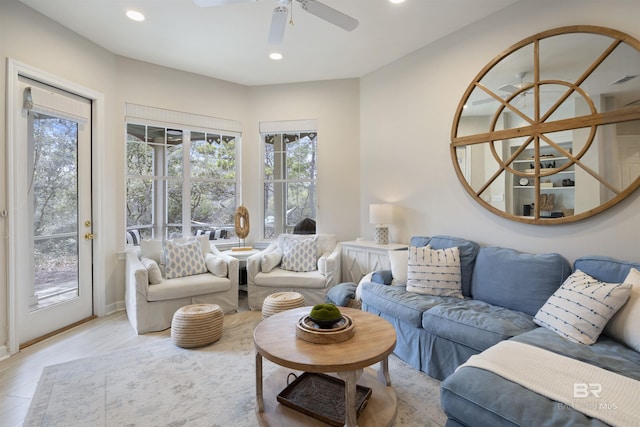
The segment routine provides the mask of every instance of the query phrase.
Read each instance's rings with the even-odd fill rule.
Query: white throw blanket
[[[640,382],[589,364],[530,345],[513,341],[503,341],[477,355],[472,356],[467,362],[458,368],[469,366],[487,370],[580,412],[614,426],[640,426]]]

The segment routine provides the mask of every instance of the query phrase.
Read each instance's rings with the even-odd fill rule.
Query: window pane
[[[153,202],[153,179],[144,179],[128,178],[127,183],[127,227],[149,225],[153,223],[153,216],[152,212]]]
[[[167,158],[167,172],[166,176],[171,177],[177,176],[178,177],[182,177],[184,168],[183,167],[184,160],[183,157],[183,133],[181,130],[171,129],[166,129],[166,136]]]
[[[129,141],[127,144],[127,175],[146,176],[153,176],[153,148],[148,144],[144,142],[139,142]]]
[[[287,197],[287,228],[292,227],[297,223],[305,218],[315,218],[315,185],[308,182],[303,182],[299,183],[289,183],[287,186],[288,199]]]
[[[272,238],[282,233],[291,233],[298,222],[306,218],[316,219],[316,190],[315,183],[317,172],[316,157],[317,135],[314,131],[301,133],[263,134],[264,148],[264,238]]]
[[[304,180],[315,179],[316,160],[315,157],[315,146],[309,138],[305,138],[303,139],[298,139],[287,145],[287,177],[291,180]]]
[[[168,201],[167,214],[167,223],[177,225],[182,223],[182,180],[172,180],[167,182]]]
[[[274,135],[266,135],[264,139],[265,143],[264,144],[265,155],[264,168],[264,180],[274,180],[274,146],[273,141]]]
[[[234,183],[224,183],[192,182],[191,203],[192,221],[200,225],[204,225],[220,227],[225,226],[232,226],[234,223],[236,184]]]

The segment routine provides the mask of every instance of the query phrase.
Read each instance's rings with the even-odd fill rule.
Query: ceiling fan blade
[[[518,90],[519,90],[519,87],[510,84],[506,84],[498,88],[498,90],[506,92],[513,93]]]
[[[282,43],[284,36],[284,32],[286,27],[288,14],[288,8],[284,6],[279,6],[274,9],[273,13],[270,30],[268,38],[268,43],[273,45],[277,45]]]
[[[352,31],[358,26],[359,22],[358,20],[316,0],[297,0],[303,9],[310,13],[347,31]]]
[[[259,0],[193,0],[194,4],[200,7],[220,6],[222,5],[238,3],[247,3],[256,2]]]

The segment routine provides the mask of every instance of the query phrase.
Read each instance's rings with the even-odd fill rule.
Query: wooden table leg
[[[363,371],[361,368],[353,371],[339,372],[338,376],[345,381],[345,427],[357,427],[356,398],[356,384]]]
[[[257,408],[256,408],[258,412],[264,412],[263,386],[262,355],[256,350],[255,364],[256,368],[256,398]]]
[[[388,367],[388,357],[385,357],[380,363],[380,367],[378,371],[378,375],[377,376],[379,381],[383,384],[387,386],[391,385],[390,377]]]

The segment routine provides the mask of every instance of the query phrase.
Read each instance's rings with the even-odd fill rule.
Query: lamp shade
[[[393,221],[393,211],[392,213],[393,205],[391,204],[386,203],[382,204],[369,204],[369,213],[370,223],[375,224],[391,224]]]

